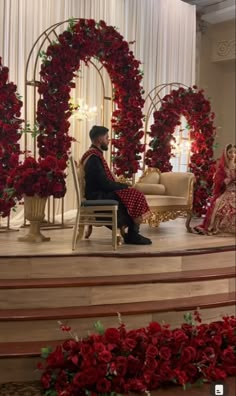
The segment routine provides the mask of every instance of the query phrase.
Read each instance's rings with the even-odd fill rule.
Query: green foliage
[[[52,348],[50,347],[43,347],[45,348],[41,348],[41,356],[43,359],[47,359],[47,358],[52,351]]]
[[[184,319],[186,323],[190,325],[194,325],[195,323],[193,319],[192,314],[189,312],[184,314]]]
[[[27,122],[25,126],[26,127],[22,129],[22,133],[27,133],[31,134],[32,137],[35,138],[41,133],[39,129],[39,126],[37,122],[34,124],[33,129],[30,124],[30,123]]]
[[[73,18],[69,18],[68,22],[68,26],[66,30],[72,33],[73,31],[73,29],[76,24],[76,18],[72,17]]]
[[[47,62],[48,58],[48,57],[45,51],[43,50],[39,52],[39,55],[41,59],[43,64],[45,64]]]
[[[47,390],[44,395],[47,396],[58,396],[58,394],[56,390],[50,389],[52,390]]]
[[[103,323],[102,325],[101,321],[98,321],[94,323],[94,327],[97,332],[101,335],[103,335],[105,331],[104,328]]]

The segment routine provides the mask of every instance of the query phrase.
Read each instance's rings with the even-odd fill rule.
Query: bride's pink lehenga
[[[236,207],[235,196],[236,186],[235,171],[235,167],[231,169],[229,167],[229,163],[227,159],[227,152],[225,151],[222,157],[214,178],[214,187],[213,196],[205,218],[202,224],[194,228],[194,231],[201,234],[214,235],[218,234],[223,235],[236,234]]]

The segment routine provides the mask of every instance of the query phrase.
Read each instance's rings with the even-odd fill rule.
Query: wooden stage
[[[153,244],[149,246],[121,245],[116,251],[112,251],[111,232],[105,228],[95,228],[89,240],[82,240],[78,245],[76,251],[71,251],[72,228],[51,230],[43,229],[44,234],[51,237],[51,241],[38,244],[33,244],[17,241],[18,236],[23,236],[28,230],[24,228],[16,232],[0,233],[0,383],[15,381],[33,381],[38,379],[39,375],[35,368],[39,358],[41,348],[48,345],[55,346],[66,335],[60,331],[57,321],[61,321],[72,327],[73,331],[81,338],[93,329],[94,322],[100,319],[105,327],[118,325],[117,312],[121,314],[124,321],[129,329],[142,327],[153,321],[165,322],[178,327],[183,321],[184,313],[200,308],[203,320],[207,322],[217,320],[226,314],[235,314],[235,237],[203,236],[187,233],[183,219],[162,223],[158,230],[144,225],[140,228],[142,234],[152,239]]]
[[[119,255],[134,254],[138,256],[143,253],[152,255],[159,253],[165,255],[165,253],[188,252],[191,250],[202,252],[206,250],[222,247],[227,249],[235,247],[235,237],[204,236],[188,233],[184,225],[184,219],[179,218],[173,221],[162,223],[159,228],[151,228],[147,225],[141,225],[141,233],[151,239],[153,243],[147,246],[125,245],[119,246],[116,252],[113,252],[111,244],[111,231],[103,227],[94,227],[93,232],[89,240],[83,240],[78,244],[75,252],[71,251],[72,232],[72,228],[43,230],[43,235],[51,237],[51,241],[37,244],[18,242],[17,238],[27,233],[27,228],[22,228],[16,232],[0,233],[0,256],[15,256],[19,257],[23,256],[68,255],[97,255],[106,254]],[[192,224],[198,223],[194,220]]]

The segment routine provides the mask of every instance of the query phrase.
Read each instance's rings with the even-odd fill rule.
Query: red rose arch
[[[186,119],[188,123],[190,131],[191,147],[191,155],[189,167],[190,171],[194,173],[196,180],[193,207],[196,215],[201,215],[206,213],[207,205],[207,200],[211,192],[213,181],[213,177],[215,170],[215,161],[213,157],[213,145],[215,134],[215,128],[213,124],[214,114],[211,110],[210,102],[204,96],[203,90],[198,90],[195,85],[193,88],[185,88],[181,87],[177,90],[172,90],[170,94],[166,95],[162,100],[161,108],[154,113],[154,122],[151,127],[150,138],[151,136],[150,147],[146,152],[145,163],[151,167],[157,167],[163,172],[171,171],[172,167],[170,163],[171,153],[172,149],[171,140],[173,140],[173,134],[176,126],[180,124],[180,116],[183,115]]]
[[[51,44],[47,49],[41,69],[41,81],[38,90],[41,96],[38,104],[37,119],[41,133],[38,138],[39,155],[44,158],[52,156],[65,161],[65,168],[72,139],[68,134],[71,111],[69,102],[71,89],[76,85],[73,81],[81,61],[88,62],[92,56],[97,58],[106,69],[109,74],[114,90],[113,99],[117,107],[112,116],[112,127],[116,136],[113,142],[114,166],[116,174],[122,174],[129,177],[139,169],[140,153],[144,151],[144,146],[139,142],[143,135],[143,131],[141,131],[143,118],[142,109],[144,102],[142,95],[143,91],[140,84],[142,77],[139,67],[140,63],[135,58],[127,43],[114,27],[108,26],[103,20],[97,23],[93,20],[80,19],[75,23],[70,23],[69,28],[59,35],[58,42]]]
[[[21,126],[22,120],[19,118],[22,105],[22,103],[16,91],[16,85],[13,83],[8,81],[9,75],[9,69],[3,66],[0,58],[0,216],[4,217],[9,215],[12,207],[15,206],[15,200],[10,191],[6,189],[7,185],[7,180],[9,172],[17,166],[19,162],[20,149],[19,140],[21,137]]]

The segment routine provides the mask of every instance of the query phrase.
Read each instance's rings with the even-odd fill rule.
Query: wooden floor
[[[40,384],[37,381],[32,383],[11,383],[0,385],[0,392],[1,396],[40,396],[44,393],[41,390]],[[215,396],[212,385],[207,384],[200,387],[193,387],[185,391],[179,386],[170,387],[166,389],[160,389],[157,391],[152,391],[151,394],[153,396]],[[235,378],[228,378],[224,383],[226,391],[225,391],[223,396],[235,396],[236,390],[236,383]],[[137,394],[129,394],[133,396]]]
[[[83,240],[78,244],[75,252],[71,250],[72,232],[72,228],[62,229],[47,229],[43,230],[43,235],[51,237],[51,241],[37,244],[22,242],[18,242],[17,238],[27,233],[27,228],[23,228],[16,232],[0,232],[0,256],[24,256],[67,255],[90,254],[113,253],[111,242],[111,232],[104,227],[94,228],[92,235],[89,240]],[[197,250],[212,249],[222,247],[229,248],[235,245],[235,237],[206,236],[191,234],[186,231],[184,224],[184,219],[180,218],[166,223],[162,223],[159,228],[151,228],[146,225],[141,225],[141,233],[151,239],[153,243],[147,246],[125,245],[119,246],[115,254],[120,255],[120,254],[159,253]]]

